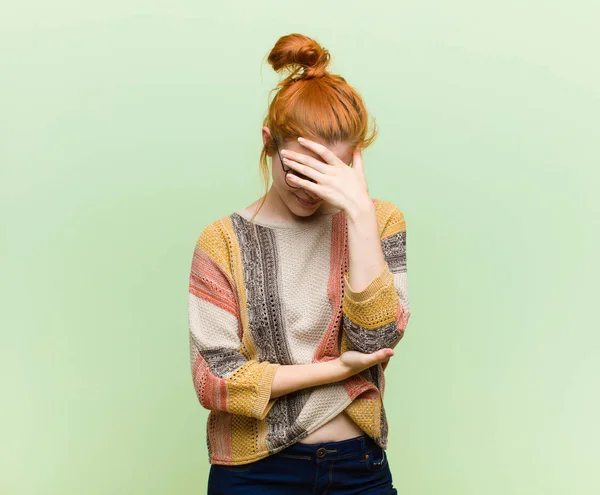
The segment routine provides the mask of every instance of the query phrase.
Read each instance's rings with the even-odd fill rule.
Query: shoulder
[[[232,230],[232,224],[230,216],[223,216],[213,221],[204,227],[197,236],[195,247],[195,252],[200,252],[209,257],[215,262],[224,268],[229,266],[232,238],[230,234]]]
[[[404,215],[401,209],[396,205],[393,202],[382,199],[373,199],[373,202],[378,220],[380,234],[380,238],[383,239],[387,238],[400,232],[406,232],[406,223]]]

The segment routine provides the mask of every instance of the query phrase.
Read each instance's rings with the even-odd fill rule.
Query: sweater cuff
[[[394,284],[393,275],[389,269],[387,262],[384,270],[361,291],[356,291],[352,289],[348,281],[349,275],[348,271],[344,276],[345,286],[345,296],[352,300],[354,302],[363,302],[376,295],[379,290]]]
[[[272,383],[277,367],[282,365],[278,363],[268,363],[265,368],[258,382],[258,396],[255,402],[252,413],[252,417],[262,420],[266,417],[270,410],[273,406],[277,398],[270,399]]]

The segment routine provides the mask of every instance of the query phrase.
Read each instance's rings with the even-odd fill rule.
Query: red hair
[[[326,71],[331,53],[313,39],[297,33],[281,36],[268,55],[268,62],[276,72],[289,71],[289,76],[279,82],[275,89],[277,93],[269,105],[268,113],[263,122],[271,131],[272,136],[278,144],[295,139],[299,136],[321,140],[332,145],[342,142],[349,142],[353,147],[358,145],[363,149],[369,146],[376,137],[376,123],[369,134],[369,118],[364,102],[356,90],[349,85],[343,77]],[[263,147],[260,157],[259,166],[267,190],[270,176],[266,157],[275,152],[275,143],[270,139]],[[255,217],[266,198],[266,191],[260,206],[251,218]]]

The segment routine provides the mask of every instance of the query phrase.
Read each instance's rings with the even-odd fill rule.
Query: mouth
[[[320,200],[306,199],[302,198],[297,195],[293,193],[301,204],[304,206],[314,206],[320,202]]]

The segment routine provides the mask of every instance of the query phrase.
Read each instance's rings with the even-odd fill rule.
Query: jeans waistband
[[[353,456],[364,455],[366,448],[376,445],[373,439],[366,434],[344,440],[338,441],[311,443],[305,443],[297,442],[279,452],[279,454],[317,460],[326,459],[339,459]]]

